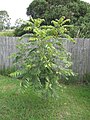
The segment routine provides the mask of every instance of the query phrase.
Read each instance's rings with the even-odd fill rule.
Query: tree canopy
[[[10,24],[10,19],[7,11],[3,10],[1,11],[0,12],[0,30],[1,30],[9,28]]]
[[[87,3],[80,0],[35,0],[28,6],[26,14],[29,16],[30,15],[34,18],[42,18],[46,20],[45,24],[49,25],[51,20],[59,19],[60,17],[64,16],[67,18],[65,19],[69,19],[72,21],[69,23],[74,25],[74,27],[70,30],[69,34],[73,37],[88,37],[86,38],[90,37],[90,4]]]

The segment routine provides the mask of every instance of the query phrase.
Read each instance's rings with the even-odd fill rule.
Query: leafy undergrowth
[[[24,93],[21,92],[19,85],[20,85],[20,81],[18,80],[2,76],[0,76],[0,120],[89,120],[90,118],[90,86],[88,85],[89,86],[71,85],[62,85],[62,86],[58,92],[59,92],[59,98],[57,99],[53,98],[45,99],[41,97],[33,91],[32,90],[28,90]]]

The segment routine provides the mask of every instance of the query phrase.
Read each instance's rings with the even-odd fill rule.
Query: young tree
[[[72,74],[73,74],[72,70],[69,67],[71,66],[71,62],[69,60],[70,55],[69,54],[65,48],[64,46],[64,42],[67,40],[65,38],[69,39],[71,41],[75,41],[67,34],[67,30],[66,28],[70,26],[64,24],[67,22],[69,22],[69,20],[65,20],[65,19],[63,16],[62,18],[55,20],[56,21],[52,20],[53,27],[52,25],[42,25],[42,23],[44,20],[39,18],[37,19],[31,19],[28,27],[26,27],[27,30],[31,30],[34,32],[31,34],[25,35],[21,37],[19,46],[18,47],[19,51],[16,55],[16,59],[17,61],[16,63],[18,67],[18,69],[16,72],[12,73],[11,72],[11,76],[16,76],[22,79],[22,85],[29,86],[31,85],[35,87],[34,88],[53,92],[54,88],[56,88],[56,86],[59,86],[59,82],[62,77],[66,77],[71,75]],[[25,39],[27,36],[28,38],[27,42],[24,41],[24,37]]]

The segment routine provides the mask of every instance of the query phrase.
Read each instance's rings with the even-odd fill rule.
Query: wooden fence
[[[85,74],[86,73],[90,73],[90,39],[82,39],[78,38],[80,39],[75,39],[76,41],[76,43],[72,43],[68,42],[67,41],[66,46],[69,52],[70,51],[72,54],[72,58],[73,64],[72,68],[74,72],[79,73],[81,75]],[[16,52],[16,42],[17,44],[16,40],[19,38],[15,37],[0,37],[0,69],[7,68],[7,67],[11,67],[12,66],[12,62],[14,60],[8,57],[11,55],[11,54]]]
[[[17,38],[15,37],[0,37],[0,69],[5,69],[12,66],[13,59],[11,58],[10,57],[11,54],[16,52],[16,45],[17,41],[16,43]]]
[[[84,74],[89,74],[90,72],[90,39],[86,39],[78,38],[80,39],[75,39],[76,41],[75,45],[74,43],[67,42],[67,47],[68,51],[70,51],[72,55],[72,59],[73,63],[72,67],[73,71],[77,73],[81,76],[86,75]]]

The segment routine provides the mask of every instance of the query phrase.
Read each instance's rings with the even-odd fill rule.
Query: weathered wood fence
[[[5,69],[12,66],[13,59],[11,58],[10,57],[11,54],[16,52],[16,45],[17,41],[16,43],[17,38],[15,37],[0,37],[0,69]]]
[[[76,43],[73,43],[67,42],[66,46],[68,50],[72,53],[72,58],[73,64],[72,68],[74,72],[75,70],[75,72],[80,74],[81,75],[85,74],[86,73],[90,73],[90,39],[82,39],[78,38],[80,39],[75,39],[76,41]],[[13,60],[14,59],[10,58],[9,57],[11,54],[16,52],[16,45],[17,41],[15,41],[19,38],[15,37],[0,37],[0,69],[7,68],[7,67],[11,67],[12,66],[12,62]]]

